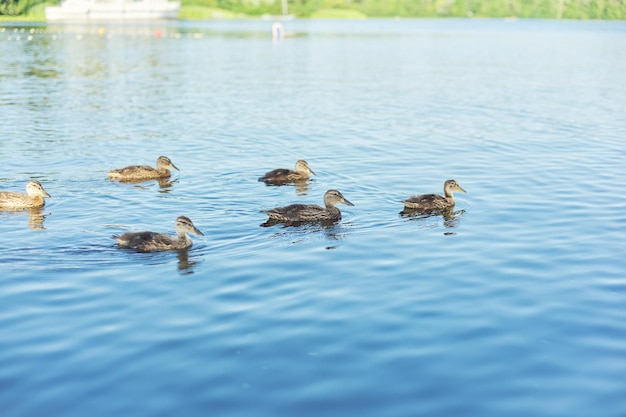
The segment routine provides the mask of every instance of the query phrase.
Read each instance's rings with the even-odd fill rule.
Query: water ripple
[[[211,409],[221,415],[493,415],[588,416],[601,411],[608,416],[624,415],[623,376],[626,370],[623,249],[626,200],[618,190],[622,180],[625,86],[624,22],[461,20],[382,20],[359,22],[291,21],[284,24],[296,36],[272,44],[267,21],[219,21],[121,25],[27,25],[0,26],[0,79],[2,190],[22,190],[29,179],[38,178],[52,196],[41,211],[0,212],[0,286],[0,329],[0,407],[5,415],[200,415]],[[340,206],[344,218],[336,224],[260,227],[267,217],[261,210],[297,202],[321,204],[325,190],[338,188],[355,206]],[[179,214],[188,216],[203,233],[186,252],[141,253],[119,248],[110,236],[127,231],[148,230],[174,234],[174,221]],[[403,213],[403,199],[415,194],[441,193],[444,180],[455,178],[468,193],[458,195],[452,216]],[[169,180],[127,184],[105,179],[108,170],[134,164],[152,165],[160,154],[168,156],[180,169]],[[256,179],[272,168],[289,167],[303,157],[318,174],[304,185],[267,186]]]

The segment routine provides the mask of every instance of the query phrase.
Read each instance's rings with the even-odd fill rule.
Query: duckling
[[[433,194],[420,195],[411,197],[403,201],[405,208],[425,211],[442,210],[452,208],[455,204],[453,196],[453,192],[461,192],[465,193],[466,191],[459,186],[455,180],[447,180],[444,184],[444,196]]]
[[[126,247],[144,252],[187,249],[192,246],[192,240],[188,237],[187,233],[192,233],[201,236],[205,235],[194,226],[193,222],[187,217],[183,216],[179,216],[175,223],[176,237],[163,233],[158,233],[149,231],[139,232],[128,232],[121,235],[113,235],[112,238],[116,240],[119,246]]]
[[[108,174],[108,179],[116,179],[122,181],[145,180],[152,179],[169,178],[171,174],[170,169],[179,170],[171,161],[168,157],[163,156],[159,156],[156,163],[157,169],[149,166],[129,166],[124,168],[112,170]]]
[[[309,166],[307,162],[303,160],[298,160],[295,165],[295,170],[283,169],[276,169],[268,172],[262,177],[258,179],[261,182],[265,182],[268,184],[283,184],[289,182],[294,182],[307,180],[310,174],[316,175],[314,171]]]
[[[292,204],[284,207],[280,207],[268,210],[261,210],[269,216],[268,223],[277,222],[297,223],[308,222],[335,222],[341,220],[341,212],[334,204],[341,203],[351,206],[355,205],[349,201],[337,190],[328,190],[324,196],[324,200],[325,208],[311,204]]]
[[[8,210],[15,209],[22,209],[42,207],[45,205],[44,197],[51,198],[51,197],[44,189],[41,183],[36,180],[30,180],[26,185],[26,194],[6,191],[0,192],[0,209]]]

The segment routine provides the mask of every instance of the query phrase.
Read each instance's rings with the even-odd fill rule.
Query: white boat
[[[61,0],[60,6],[51,6],[46,8],[45,13],[47,21],[91,21],[149,20],[170,19],[177,19],[179,10],[181,5],[180,1],[158,0]]]

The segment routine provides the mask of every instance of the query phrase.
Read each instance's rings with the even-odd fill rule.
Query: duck
[[[355,205],[344,197],[341,192],[332,189],[327,191],[324,196],[324,201],[325,207],[312,204],[294,204],[262,211],[269,216],[268,223],[276,222],[297,223],[310,222],[338,222],[341,218],[341,213],[339,209],[335,207],[335,204],[340,203],[350,206]]]
[[[444,182],[444,196],[436,194],[428,194],[413,196],[403,201],[405,208],[410,209],[424,211],[445,210],[454,207],[455,203],[453,195],[454,192],[467,192],[462,188],[461,188],[455,180],[451,179]]]
[[[113,170],[108,173],[108,178],[123,181],[158,179],[169,178],[171,174],[170,169],[179,170],[167,156],[159,156],[156,162],[156,169],[152,167],[135,165]]]
[[[0,209],[10,210],[13,209],[23,209],[43,207],[45,204],[44,198],[52,198],[44,189],[41,183],[36,180],[29,180],[26,185],[26,193],[27,194],[7,191],[0,191]]]
[[[175,229],[177,236],[172,236],[168,234],[148,231],[138,232],[127,232],[120,235],[113,235],[112,238],[116,240],[119,246],[137,250],[141,252],[147,252],[173,250],[183,250],[192,247],[192,241],[186,233],[192,233],[201,236],[205,236],[202,232],[194,226],[193,222],[187,216],[179,216],[175,222]]]
[[[316,175],[305,160],[298,160],[295,164],[295,170],[281,168],[270,171],[258,179],[259,182],[264,182],[268,184],[281,184],[291,182],[303,181],[309,179],[310,174]]]

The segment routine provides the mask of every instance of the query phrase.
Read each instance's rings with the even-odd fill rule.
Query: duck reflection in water
[[[455,211],[451,208],[439,210],[423,211],[416,209],[405,208],[399,213],[399,215],[412,221],[420,221],[441,216],[443,219],[443,223],[444,227],[452,229],[453,228],[458,228],[460,219],[465,213],[464,209]],[[453,234],[455,233],[447,232],[443,234]]]
[[[198,261],[190,260],[189,253],[189,248],[177,250],[178,266],[178,270],[182,273],[189,274],[193,274],[193,267],[198,264]]]
[[[44,221],[47,216],[44,212],[42,206],[37,208],[32,208],[27,211],[29,216],[28,223],[29,227],[33,230],[45,230]]]
[[[33,207],[28,209],[18,210],[8,210],[0,209],[3,215],[13,216],[28,215],[28,227],[32,230],[45,230],[44,224],[45,218],[50,214],[44,214],[44,207]]]
[[[159,193],[167,194],[171,192],[173,185],[179,181],[178,179],[164,178],[160,178],[156,179],[117,179],[116,181],[120,183],[127,184],[135,184],[137,188],[146,189],[151,188],[153,184],[145,185],[139,185],[151,181],[156,181],[160,190],[159,189]]]
[[[288,239],[292,245],[318,239],[322,236],[329,241],[333,242],[338,242],[344,240],[351,232],[353,224],[349,222],[339,223],[322,223],[319,222],[315,223],[298,224],[288,223],[282,223],[280,228],[270,237],[282,240]],[[338,247],[336,243],[333,243],[326,246],[326,250],[335,249]],[[262,227],[274,226],[276,223],[269,225],[261,224]]]
[[[307,196],[310,190],[311,180],[309,179],[305,179],[307,180],[303,180],[293,181],[292,183],[295,189],[296,195],[301,197],[306,196]],[[267,186],[281,186],[285,184],[278,184],[266,183]]]

